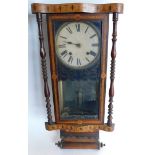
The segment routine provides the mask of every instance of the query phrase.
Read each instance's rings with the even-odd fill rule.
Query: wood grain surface
[[[77,13],[81,12],[86,13],[112,13],[116,12],[119,13],[123,13],[123,4],[121,3],[116,3],[102,4],[98,4],[82,3],[74,3],[58,4],[46,4],[36,3],[32,3],[31,8],[32,6],[32,13],[74,13],[72,12]]]
[[[107,122],[108,126],[112,126],[112,122],[113,116],[112,118],[113,110],[113,103],[114,91],[114,87],[115,71],[115,63],[116,53],[116,49],[117,33],[117,25],[118,17],[118,13],[113,13],[113,28],[112,39],[112,43],[111,58],[111,65],[110,80],[109,96],[108,114],[108,120]]]
[[[114,124],[111,124],[113,125],[109,127],[107,124],[95,125],[83,125],[67,124],[51,124],[51,125],[47,123],[45,123],[46,130],[50,131],[55,130],[63,130],[67,132],[77,132],[75,133],[80,132],[78,133],[87,132],[97,132],[98,130],[102,130],[110,132],[114,130]]]

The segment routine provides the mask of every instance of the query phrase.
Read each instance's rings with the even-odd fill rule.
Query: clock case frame
[[[60,136],[61,140],[57,144],[60,148],[69,149],[100,149],[104,144],[99,142],[99,130],[102,130],[110,132],[114,130],[114,125],[112,121],[113,106],[114,88],[115,61],[116,55],[117,26],[118,16],[119,13],[123,13],[123,4],[119,3],[99,4],[76,3],[58,4],[50,4],[32,3],[32,13],[36,15],[38,26],[39,37],[40,43],[40,51],[42,70],[43,74],[44,88],[44,92],[46,100],[47,115],[48,120],[45,124],[46,129],[49,131],[56,130],[60,130]],[[53,93],[53,97],[55,112],[55,117],[56,121],[53,122],[51,109],[50,98],[50,94],[48,82],[47,72],[46,57],[46,53],[44,45],[44,41],[43,28],[42,24],[43,22],[42,15],[46,15],[48,20],[48,17],[52,16],[56,18],[59,16],[59,20],[65,18],[66,15],[73,14],[69,17],[72,19],[78,20],[82,18],[86,15],[88,21],[88,18],[96,19],[101,17],[104,18],[106,17],[108,20],[108,17],[112,12],[113,16],[113,23],[112,42],[111,59],[110,78],[109,99],[108,112],[108,116],[107,123],[104,122],[104,113],[105,111],[103,103],[103,107],[100,112],[102,113],[100,116],[100,120],[98,121],[91,120],[91,122],[78,120],[79,121],[59,121],[59,113],[57,113],[58,109],[58,98],[57,94],[58,94],[57,84],[58,80],[56,72],[55,63],[54,39],[50,40],[53,35],[51,30],[49,28],[51,22],[48,22],[48,26],[49,32],[48,35],[50,35],[49,40],[50,55],[51,63],[51,74]],[[106,72],[102,72],[101,77],[104,81],[106,76]],[[108,42],[108,35],[102,41],[106,40],[106,47]],[[109,21],[107,20],[106,27],[107,25],[107,31],[109,26]],[[101,98],[105,99],[105,95],[104,97],[103,93]],[[105,66],[103,67],[106,71],[106,66]],[[105,90],[104,88],[101,89]]]
[[[74,14],[55,14],[49,15],[47,16],[48,32],[50,57],[51,77],[53,89],[53,97],[55,113],[55,119],[57,123],[79,124],[103,124],[104,119],[105,103],[105,98],[106,78],[107,58],[107,46],[108,32],[108,28],[109,18],[108,14],[101,14],[95,15],[97,14],[78,13]],[[54,28],[54,24],[52,24],[56,21],[63,21],[70,22],[75,21],[73,22],[84,21],[90,21],[88,22],[95,21],[100,21],[102,22],[101,33],[102,31],[101,38],[101,45],[103,45],[101,48],[101,68],[100,83],[99,110],[99,119],[89,119],[69,120],[61,120],[60,117],[60,109],[58,85],[58,77],[56,61],[56,56],[55,39]],[[52,78],[55,77],[57,78]]]

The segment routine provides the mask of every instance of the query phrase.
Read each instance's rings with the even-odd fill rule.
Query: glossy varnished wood
[[[47,69],[46,62],[46,54],[44,46],[44,39],[43,35],[42,22],[42,15],[41,13],[37,13],[36,15],[38,26],[39,37],[40,43],[40,55],[41,57],[42,71],[44,83],[44,93],[46,100],[46,104],[47,102],[46,106],[47,110],[48,124],[52,124],[53,123],[52,118],[51,110],[50,97],[50,93],[48,83]]]
[[[115,64],[116,52],[116,48],[117,32],[117,25],[118,17],[118,13],[113,13],[113,24],[112,43],[111,58],[111,66],[110,81],[109,96],[108,115],[108,120],[107,122],[108,126],[112,126],[112,120],[113,116],[112,118],[113,108],[113,104],[114,90],[114,86],[115,70]]]
[[[112,13],[116,12],[119,13],[123,13],[123,4],[121,3],[116,3],[102,4],[98,4],[82,3],[76,3],[60,4],[45,4],[37,3],[33,3],[32,6],[32,13],[39,13],[37,12],[44,13],[76,13],[82,12],[87,13]]]

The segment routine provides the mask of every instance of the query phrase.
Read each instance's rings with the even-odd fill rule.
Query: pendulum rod
[[[50,98],[50,92],[48,84],[47,68],[46,61],[46,54],[44,46],[44,39],[43,35],[42,22],[42,15],[41,13],[37,13],[36,15],[38,26],[39,35],[40,45],[40,53],[41,59],[42,71],[44,83],[44,93],[46,100],[47,116],[48,120],[48,124],[53,124],[52,117],[51,109]]]
[[[112,122],[113,116],[112,118],[113,110],[113,104],[114,90],[114,86],[115,70],[115,64],[116,52],[116,48],[117,32],[117,25],[118,17],[118,13],[113,13],[113,28],[112,39],[112,43],[111,58],[111,66],[110,81],[109,96],[108,114],[108,118],[107,123],[108,126],[112,126]]]

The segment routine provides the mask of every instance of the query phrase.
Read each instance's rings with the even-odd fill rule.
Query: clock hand
[[[64,42],[70,44],[74,44],[71,42],[64,41]]]
[[[77,43],[75,43],[64,41],[64,42],[68,44],[72,44],[78,47],[81,47],[81,44],[79,43],[75,44]]]
[[[73,44],[77,46],[75,47],[79,47],[80,49],[81,45],[80,43],[76,44]]]

